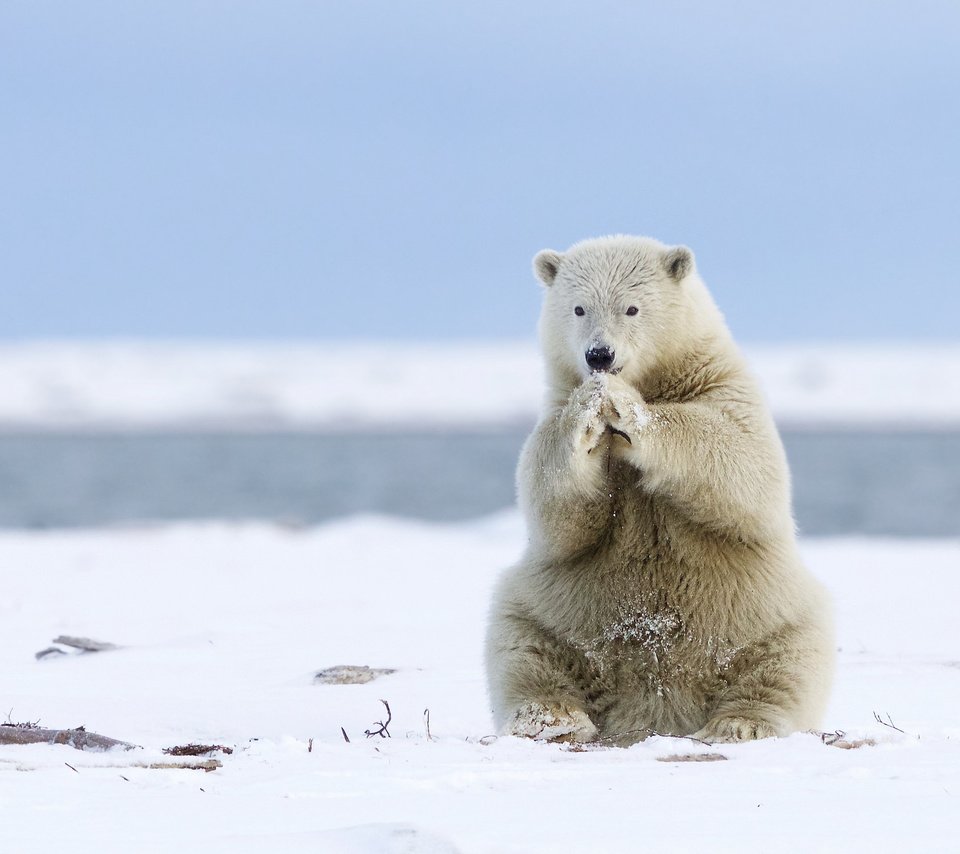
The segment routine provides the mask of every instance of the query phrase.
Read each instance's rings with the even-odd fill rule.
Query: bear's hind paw
[[[561,705],[549,707],[541,703],[526,703],[517,710],[507,727],[507,734],[541,741],[582,743],[591,741],[597,737],[598,731],[586,713],[582,710]]]
[[[694,738],[711,743],[730,743],[762,739],[779,736],[776,728],[767,721],[739,716],[725,716],[711,720],[699,731],[693,735]]]

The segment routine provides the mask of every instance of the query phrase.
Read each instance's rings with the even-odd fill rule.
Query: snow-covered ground
[[[298,345],[264,344],[87,343],[43,342],[0,345],[0,429],[335,429],[366,428],[483,427],[533,421],[542,396],[543,380],[537,348],[531,340],[468,344],[392,344],[345,341]],[[841,426],[957,428],[960,424],[960,345],[856,345],[747,347],[745,352],[762,382],[778,421],[787,426]]]
[[[815,734],[713,749],[678,739],[655,738],[633,748],[577,751],[491,735],[481,664],[482,633],[491,583],[522,550],[523,523],[514,512],[466,524],[436,525],[365,516],[310,529],[215,524],[73,532],[0,533],[2,713],[51,728],[78,726],[144,746],[133,752],[84,753],[65,746],[0,746],[0,852],[400,852],[826,851],[849,852],[956,851],[960,819],[960,622],[960,541],[812,540],[802,545],[810,566],[834,593],[840,651],[835,691],[823,728],[878,742],[848,750],[825,745]],[[161,748],[191,741],[224,744],[237,748],[213,773],[138,767],[163,758]],[[314,672],[337,663],[394,667],[399,671],[365,685],[315,685]],[[87,636],[121,645],[119,650],[34,659],[59,634]],[[390,739],[364,737],[364,730],[385,716],[381,697],[391,704]],[[679,759],[706,752],[725,760],[693,762]],[[903,733],[875,722],[873,712],[889,717]]]

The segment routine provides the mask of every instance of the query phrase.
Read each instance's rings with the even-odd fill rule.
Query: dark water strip
[[[513,503],[513,474],[524,431],[397,434],[181,434],[0,435],[0,526],[10,528],[68,527],[186,519],[265,519],[307,524],[356,513],[373,512],[435,520],[463,520],[502,509]],[[792,467],[796,517],[804,535],[960,536],[960,432],[786,432],[783,436]]]

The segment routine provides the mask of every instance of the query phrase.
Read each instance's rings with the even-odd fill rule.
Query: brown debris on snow
[[[218,751],[228,755],[233,754],[233,748],[222,745],[207,745],[191,743],[190,744],[171,747],[163,749],[163,753],[172,756],[201,756]]]
[[[836,730],[832,732],[823,732],[811,731],[811,733],[819,737],[823,744],[843,749],[857,749],[866,746],[876,746],[877,742],[875,739],[867,737],[858,739],[848,738],[843,730]]]

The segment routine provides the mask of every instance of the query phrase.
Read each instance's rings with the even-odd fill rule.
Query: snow
[[[783,851],[956,851],[960,761],[960,627],[954,615],[960,595],[960,540],[806,540],[802,546],[809,565],[833,592],[838,627],[839,667],[825,726],[878,744],[842,750],[808,734],[742,745],[705,747],[680,739],[655,738],[629,749],[573,750],[492,735],[480,657],[490,589],[499,571],[519,556],[525,538],[520,516],[512,511],[469,523],[441,525],[368,516],[306,529],[213,523],[64,532],[0,532],[5,595],[0,599],[2,712],[49,727],[78,726],[144,746],[142,751],[87,753],[60,746],[0,747],[0,851],[293,852]],[[235,746],[215,772],[131,767],[161,759],[161,748],[193,741]],[[360,685],[315,685],[316,671],[339,664],[397,668],[397,672]],[[60,633],[119,643],[120,650],[34,659]],[[391,703],[391,738],[364,738],[364,730],[385,717],[381,697]],[[703,753],[724,755],[726,760],[695,762],[675,759]],[[873,712],[888,716],[903,733],[874,721]],[[423,710],[430,709],[430,740]]]
[[[118,341],[113,343],[33,342],[0,344],[0,429],[248,429],[427,429],[450,427],[483,428],[533,422],[542,398],[543,378],[537,347],[532,341],[416,344],[348,341],[302,344],[231,344]],[[781,424],[794,427],[845,426],[951,428],[960,427],[960,345],[887,345],[747,346],[746,353]]]

